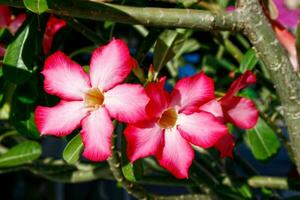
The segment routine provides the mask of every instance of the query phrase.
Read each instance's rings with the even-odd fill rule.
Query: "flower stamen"
[[[178,115],[177,117],[177,112],[175,108],[169,108],[163,112],[158,122],[158,123],[160,127],[165,129],[167,128],[171,128],[175,126],[176,124],[177,119]]]
[[[89,89],[85,94],[84,99],[84,103],[87,108],[96,109],[102,105],[104,101],[104,96],[102,92],[97,88],[91,88],[93,89]]]

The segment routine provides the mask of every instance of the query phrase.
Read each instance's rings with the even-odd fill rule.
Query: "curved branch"
[[[198,29],[206,31],[217,30],[230,30],[234,31],[238,29],[237,23],[238,19],[236,12],[226,13],[225,12],[215,13],[201,10],[187,9],[164,8],[148,7],[137,7],[105,3],[100,0],[77,0],[72,4],[61,1],[61,3],[53,3],[49,2],[49,12],[60,15],[76,17],[94,20],[105,21],[105,20],[129,24],[140,24],[148,26],[154,26],[172,28],[187,28]],[[12,6],[24,8],[24,3],[20,0],[1,0],[1,3]]]
[[[239,25],[254,47],[255,47],[257,54],[266,66],[269,72],[277,93],[281,101],[284,113],[284,117],[288,128],[289,137],[291,141],[294,156],[298,171],[300,172],[300,122],[299,124],[300,116],[300,80],[296,73],[294,72],[288,56],[283,47],[280,45],[270,24],[263,12],[258,0],[240,0],[238,3],[238,7],[237,11],[240,19]]]

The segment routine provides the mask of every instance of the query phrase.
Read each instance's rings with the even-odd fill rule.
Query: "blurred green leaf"
[[[277,137],[275,133],[262,118],[259,118],[258,122],[254,128],[246,131],[246,141],[252,152],[254,156],[257,160],[261,160],[263,161],[268,159],[275,155],[278,151],[280,147],[280,144]]]
[[[178,0],[177,3],[181,3],[183,6],[187,8],[198,2],[198,0]]]
[[[34,141],[26,141],[24,142],[19,144],[13,147],[6,152],[4,154],[0,155],[0,167],[11,167],[21,165],[32,161],[35,160],[41,155],[42,151],[40,144]]]
[[[137,160],[136,162],[132,163],[127,159],[126,148],[126,144],[125,139],[126,138],[122,137],[122,154],[121,159],[122,171],[125,178],[130,181],[135,182],[141,178],[143,174],[143,165],[142,160]]]
[[[32,70],[35,57],[36,29],[37,31],[37,19],[34,17],[28,17],[24,24],[20,29],[12,42],[8,46],[4,57],[3,64],[3,73],[5,78],[13,83],[20,84],[28,80],[31,75]]]
[[[47,0],[23,0],[25,7],[29,10],[37,14],[41,14],[48,10],[48,5]]]
[[[254,67],[258,62],[258,60],[256,56],[256,52],[252,49],[249,49],[246,53],[242,58],[240,66],[240,72],[243,73],[247,70],[252,70]]]
[[[38,139],[40,136],[35,123],[34,119],[34,115],[32,112],[29,119],[18,121],[14,122],[14,125],[18,132],[20,134],[28,138],[33,139]]]
[[[30,80],[30,81],[23,83],[25,84],[18,85],[17,90],[16,88],[15,96],[21,103],[28,104],[32,104],[37,100],[38,96],[38,77],[36,76],[32,76]]]
[[[72,138],[68,144],[66,146],[63,152],[63,158],[66,162],[70,164],[74,164],[79,160],[81,152],[83,148],[83,144],[82,141],[81,136],[82,135],[78,134],[76,136]]]
[[[155,71],[159,71],[166,63],[172,59],[181,48],[183,45],[185,40],[183,34],[178,32],[179,31],[171,30],[165,30],[159,37],[155,45],[154,50],[154,60],[153,62]]]

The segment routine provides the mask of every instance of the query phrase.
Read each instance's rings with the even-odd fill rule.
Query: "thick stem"
[[[297,166],[298,172],[300,172],[300,123],[299,124],[300,116],[300,80],[296,73],[293,72],[293,68],[288,56],[276,38],[273,30],[270,24],[264,14],[258,0],[240,0],[238,4],[238,13],[240,21],[239,26],[243,28],[244,32],[255,48],[257,52],[257,54],[264,63],[268,70],[282,104],[285,119],[288,129],[289,135],[292,145],[293,152],[295,157],[295,161]]]
[[[73,2],[73,4],[63,2],[58,4],[49,2],[49,12],[60,15],[103,21],[107,20],[117,22],[129,24],[140,24],[148,26],[155,26],[173,28],[186,28],[199,29],[208,31],[215,30],[238,30],[236,25],[237,17],[235,12],[227,13],[220,12],[216,13],[206,11],[189,9],[175,9],[147,7],[137,7],[105,3],[100,0],[84,0],[80,1],[78,0]],[[11,6],[24,8],[24,3],[20,0],[0,0],[1,4],[5,4]]]
[[[114,134],[113,140],[113,144],[112,148],[113,152],[112,155],[108,160],[109,165],[112,173],[115,178],[122,186],[127,192],[133,196],[138,199],[143,199],[147,200],[149,199],[153,199],[152,195],[149,194],[142,188],[137,184],[134,183],[127,180],[126,179],[123,174],[121,169],[120,154],[120,153],[116,148],[115,143],[116,145],[115,139],[116,139]]]

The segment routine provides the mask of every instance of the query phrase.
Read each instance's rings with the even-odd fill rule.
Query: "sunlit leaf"
[[[8,46],[4,57],[3,64],[3,73],[5,78],[10,81],[14,83],[20,84],[28,80],[31,75],[34,61],[35,57],[35,44],[36,40],[37,20],[35,17],[28,17],[24,24],[20,29],[12,42]]]
[[[280,144],[277,137],[275,133],[269,125],[261,118],[260,118],[258,122],[254,128],[246,131],[246,141],[254,156],[257,160],[266,160],[270,158],[275,155],[278,151],[280,147]]]
[[[37,14],[41,14],[48,10],[48,5],[47,0],[23,0],[25,7],[29,10]]]
[[[174,30],[165,30],[159,37],[155,45],[154,52],[154,68],[157,72],[158,71],[169,61],[175,56],[179,49],[183,46],[184,42],[184,35]]]
[[[242,58],[240,66],[240,72],[243,73],[247,70],[252,70],[254,67],[258,62],[258,60],[256,56],[256,52],[252,49],[249,49],[246,53]]]
[[[83,148],[83,144],[82,141],[81,136],[82,135],[78,134],[76,136],[71,139],[65,148],[63,154],[63,158],[66,162],[70,164],[74,164],[79,160],[81,152]]]
[[[4,154],[0,155],[0,167],[11,167],[21,165],[32,161],[35,160],[41,155],[42,151],[40,144],[34,141],[26,141],[24,142],[19,144],[13,147],[6,152]]]

